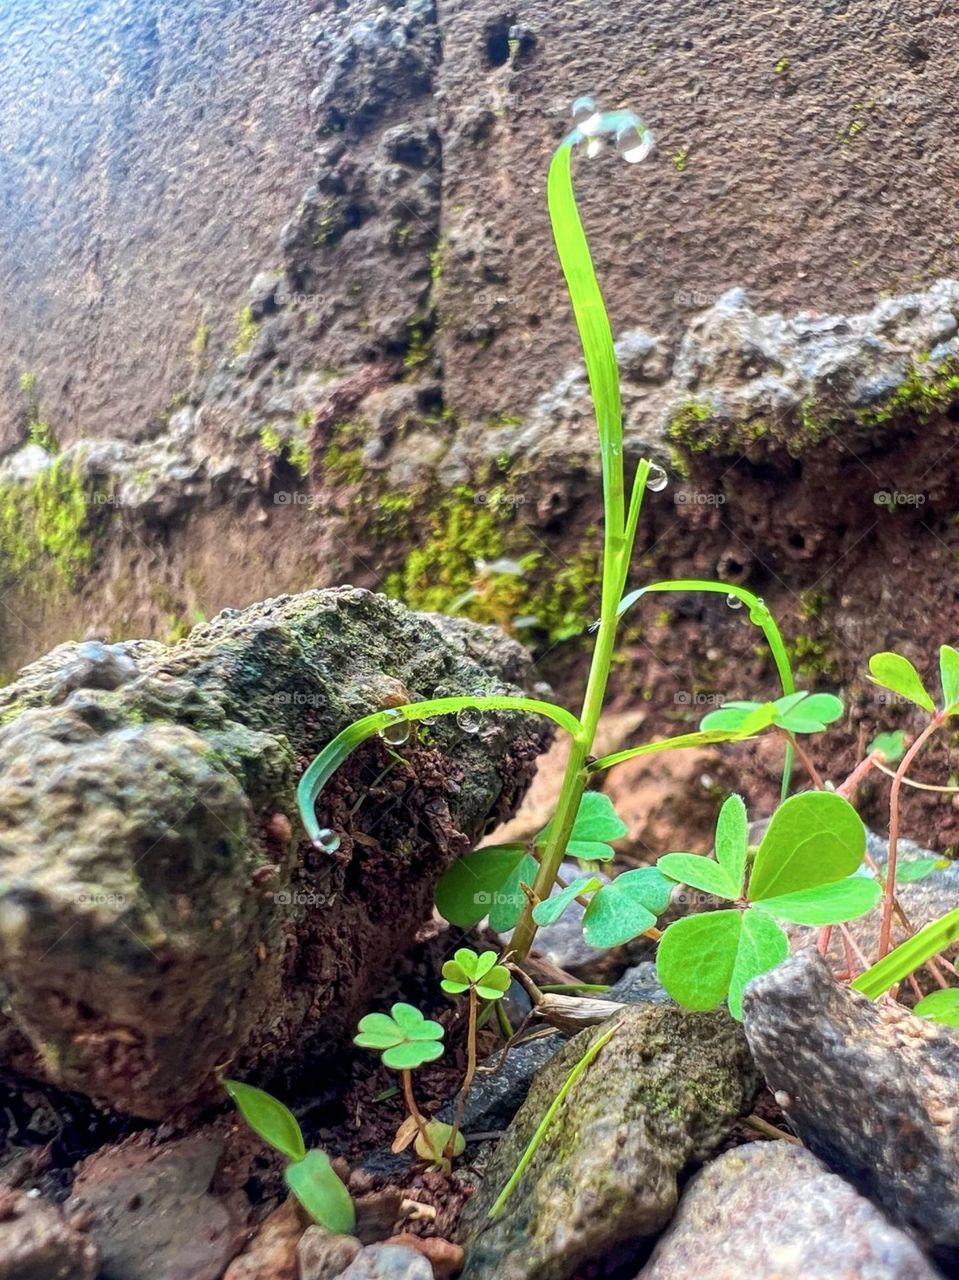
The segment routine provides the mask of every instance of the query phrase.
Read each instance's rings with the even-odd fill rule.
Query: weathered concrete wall
[[[206,365],[229,351],[252,274],[277,262],[277,232],[309,182],[314,144],[308,124],[307,9],[299,0],[56,0],[19,0],[0,11],[0,449],[22,438],[30,407],[19,387],[20,374],[32,375],[43,416],[61,440],[84,435],[139,437],[161,428],[161,415]]]

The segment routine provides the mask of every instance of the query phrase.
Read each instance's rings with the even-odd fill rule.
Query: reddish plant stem
[[[412,1075],[410,1069],[402,1069],[401,1076],[404,1100],[410,1115],[413,1119],[426,1147],[430,1148],[431,1144],[426,1125],[426,1120],[422,1115],[415,1100],[412,1087]]]
[[[836,789],[836,793],[850,800],[861,782],[875,766],[884,758],[882,752],[876,751],[869,755],[859,763],[840,786]]]
[[[890,794],[889,848],[883,899],[883,910],[877,959],[881,961],[890,950],[892,918],[894,909],[899,827],[899,806],[902,781],[913,761],[926,743],[947,719],[946,712],[937,712],[907,751],[900,762],[892,782]]]
[[[786,740],[791,746],[807,773],[814,786],[818,790],[825,790],[825,784],[819,772],[806,749],[799,742],[795,735],[786,730],[781,730]]]
[[[456,1140],[477,1066],[476,1039],[477,1007],[477,996],[475,987],[471,985],[469,989],[468,1048],[468,1062],[466,1074],[462,1085],[455,1115],[449,1138],[444,1153],[447,1158],[453,1158]]]

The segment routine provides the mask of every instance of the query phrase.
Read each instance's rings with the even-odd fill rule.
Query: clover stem
[[[470,1089],[474,1079],[477,1067],[476,1037],[478,1000],[475,986],[471,984],[469,990],[469,1014],[467,1038],[468,1061],[466,1074],[461,1088],[456,1111],[449,1138],[444,1151],[446,1158],[452,1158]]]
[[[426,1147],[430,1148],[432,1144],[426,1126],[426,1121],[419,1109],[413,1093],[412,1080],[412,1073],[410,1069],[402,1069],[401,1076],[404,1100],[410,1115],[413,1119]]]
[[[890,789],[888,853],[883,898],[883,907],[877,961],[881,961],[890,950],[892,918],[894,909],[898,847],[900,794],[903,780],[914,760],[925,744],[947,719],[946,711],[935,714],[904,755],[898,766]]]
[[[799,742],[794,734],[786,730],[781,730],[787,743],[793,750],[803,766],[816,789],[821,790],[825,789],[824,781],[806,749]]]
[[[848,776],[842,784],[836,788],[837,794],[851,800],[859,784],[883,758],[882,752],[876,750],[862,760]]]

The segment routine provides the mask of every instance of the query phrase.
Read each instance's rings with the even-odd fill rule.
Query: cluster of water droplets
[[[629,163],[638,163],[647,157],[653,147],[653,138],[649,129],[634,112],[622,110],[604,112],[599,109],[593,97],[585,95],[576,99],[571,109],[575,128],[569,139],[572,143],[586,142],[586,154],[590,158],[600,155],[609,141],[613,143],[619,156]]]
[[[755,625],[762,626],[769,614],[762,597],[757,597],[754,604],[749,607],[749,621]],[[743,601],[736,593],[729,593],[726,598],[726,604],[731,609],[737,610],[743,607]]]

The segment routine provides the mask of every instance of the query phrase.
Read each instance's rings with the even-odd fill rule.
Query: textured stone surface
[[[327,1255],[333,1259],[342,1258],[342,1265],[335,1270],[322,1271],[318,1266],[308,1275],[302,1261],[301,1241],[307,1231],[317,1232],[328,1240],[338,1242],[348,1240],[348,1237],[331,1236],[320,1228],[307,1226],[309,1219],[291,1195],[259,1225],[255,1234],[242,1253],[233,1259],[224,1273],[223,1280],[329,1280],[347,1265],[353,1254],[333,1251]],[[358,1250],[358,1242],[353,1242]]]
[[[485,1215],[509,1177],[545,1111],[587,1046],[607,1029],[606,1023],[580,1034],[539,1073],[527,1099],[498,1146],[480,1188],[465,1209],[464,1230],[468,1232],[466,1276],[471,1280],[565,1280],[588,1260],[603,1257],[621,1243],[655,1234],[670,1219],[678,1198],[677,1176],[715,1149],[754,1097],[756,1078],[742,1031],[725,1012],[693,1015],[669,1004],[653,1004],[624,1012],[620,1029],[571,1091],[500,1217],[490,1224]]]
[[[383,1243],[368,1245],[360,1250],[342,1274],[348,1280],[433,1280],[433,1269],[427,1258],[416,1249],[403,1244]]]
[[[200,1135],[151,1150],[135,1140],[99,1151],[82,1163],[66,1211],[81,1216],[100,1250],[101,1280],[217,1280],[243,1240],[244,1225],[224,1202],[208,1192],[222,1149],[222,1143]]]
[[[67,1223],[59,1211],[47,1202],[4,1188],[0,1188],[0,1280],[92,1280],[100,1274],[97,1250],[93,1240]]]
[[[332,1280],[348,1267],[362,1247],[359,1241],[351,1236],[333,1234],[316,1225],[311,1225],[302,1235],[296,1248],[297,1280]]]
[[[804,951],[749,984],[744,1001],[744,1027],[755,1059],[795,1131],[814,1153],[883,1207],[890,1219],[913,1233],[954,1266],[959,1255],[959,1032],[918,1018],[901,1007],[875,1003],[835,982],[817,954]]]
[[[806,1150],[783,1142],[756,1142],[725,1152],[695,1177],[683,1194],[676,1217],[636,1280],[740,1280],[741,1276],[773,1277],[777,1280],[935,1280],[937,1273],[908,1235],[890,1225],[880,1212]]]
[[[382,786],[372,784],[390,760],[374,740],[335,777],[323,799],[324,820],[342,836],[336,855],[321,855],[304,841],[294,801],[294,787],[309,758],[339,730],[372,709],[431,694],[440,682],[452,692],[488,692],[526,679],[529,661],[520,648],[491,629],[415,615],[378,595],[345,589],[278,598],[240,613],[223,614],[174,648],[142,641],[118,647],[64,646],[23,672],[0,696],[0,867],[0,933],[7,1017],[29,1041],[51,1078],[124,1110],[159,1118],[213,1084],[214,1066],[279,1053],[318,1027],[331,1037],[344,1031],[382,974],[430,911],[433,881],[452,858],[466,851],[488,823],[512,812],[543,741],[532,721],[505,717],[493,737],[463,733],[452,720],[431,730],[429,744],[413,737]]]

